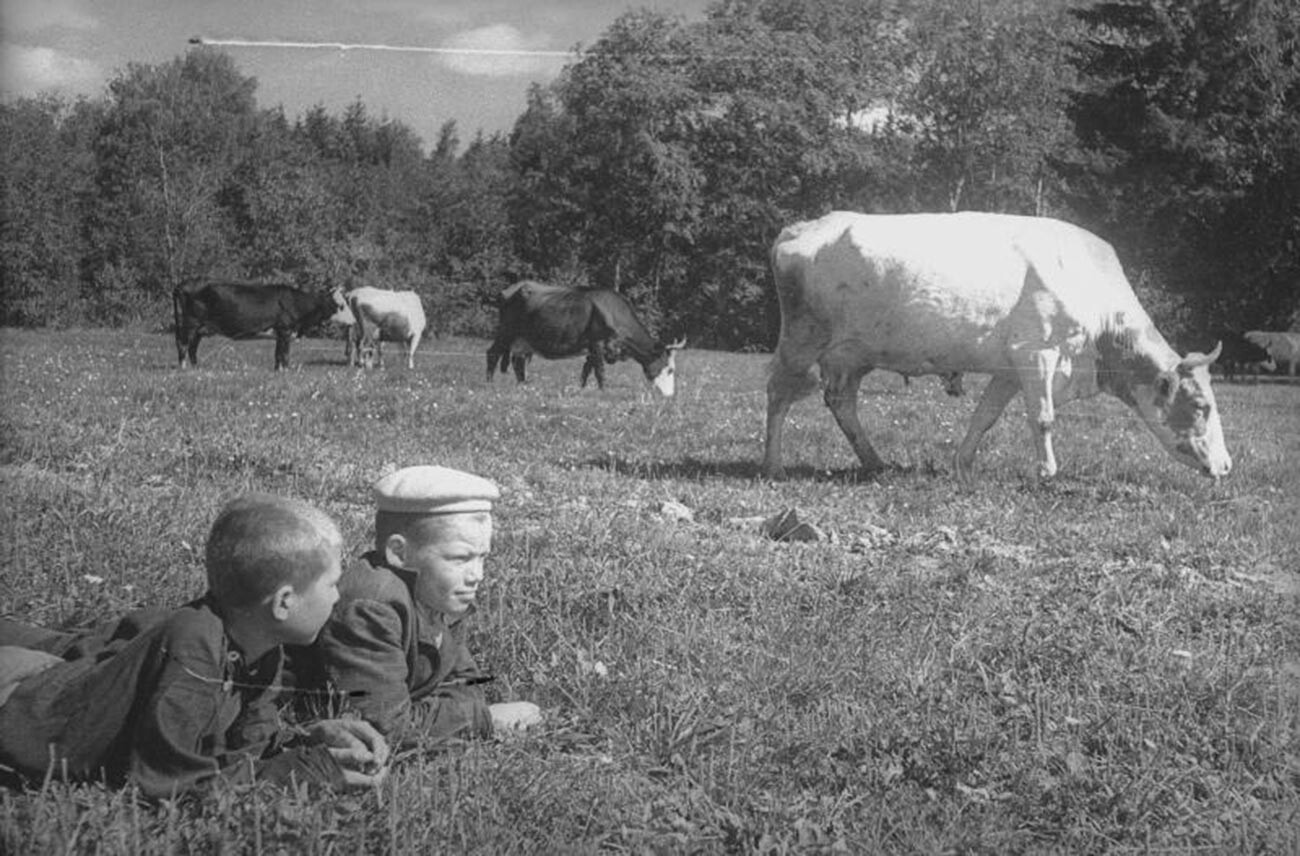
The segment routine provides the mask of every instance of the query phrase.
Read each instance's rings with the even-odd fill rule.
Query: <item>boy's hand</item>
[[[489,709],[495,730],[507,732],[512,731],[521,731],[541,721],[541,711],[537,705],[526,701],[490,704]]]
[[[307,736],[314,742],[323,743],[342,769],[348,785],[353,787],[377,784],[386,776],[390,750],[385,738],[370,723],[357,719],[335,719],[319,721],[307,728]]]

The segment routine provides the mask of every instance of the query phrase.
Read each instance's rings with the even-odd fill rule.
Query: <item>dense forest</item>
[[[0,325],[147,325],[161,329],[171,321],[171,289],[192,279],[222,277],[326,287],[366,284],[419,291],[439,332],[488,335],[498,290],[523,277],[622,290],[664,336],[686,334],[699,346],[764,349],[773,345],[778,319],[767,270],[766,251],[782,225],[839,208],[875,212],[982,210],[1061,216],[1114,242],[1144,303],[1169,335],[1202,346],[1216,329],[1254,327],[1285,329],[1300,323],[1300,7],[1294,0],[1131,0],[1088,4],[1029,0],[717,0],[703,20],[689,22],[647,10],[626,13],[546,86],[534,86],[511,132],[465,139],[451,117],[433,142],[356,101],[336,116],[319,106],[295,118],[257,105],[256,82],[223,53],[202,46],[161,65],[132,64],[117,72],[102,97],[71,101],[47,95],[0,104],[3,216],[0,226]]]

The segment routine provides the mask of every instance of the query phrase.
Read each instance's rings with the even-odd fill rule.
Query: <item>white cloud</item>
[[[5,44],[0,49],[4,92],[16,95],[30,95],[50,90],[73,94],[92,94],[101,87],[105,79],[103,71],[93,62],[63,53],[47,47],[35,47]]]
[[[526,76],[559,70],[565,60],[565,54],[545,48],[545,36],[525,37],[519,30],[509,24],[496,24],[462,32],[448,39],[441,47],[445,50],[464,51],[442,55],[443,62],[454,71],[473,76]]]
[[[52,27],[80,30],[97,29],[100,25],[99,20],[81,8],[82,4],[74,0],[4,0],[0,10],[0,21],[7,33],[28,33]]]

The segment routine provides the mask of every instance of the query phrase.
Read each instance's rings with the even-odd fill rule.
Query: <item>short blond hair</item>
[[[224,506],[212,526],[205,549],[205,563],[209,590],[221,607],[242,608],[256,604],[287,583],[299,591],[314,582],[325,570],[331,557],[340,558],[343,542],[338,527],[322,510],[302,501],[265,493],[248,493],[235,498]]]

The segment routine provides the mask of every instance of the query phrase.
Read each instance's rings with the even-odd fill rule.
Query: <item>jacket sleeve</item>
[[[340,606],[322,631],[317,641],[327,677],[334,689],[343,696],[343,708],[355,712],[384,732],[391,731],[400,715],[409,707],[408,664],[402,640],[402,620],[396,609],[381,601],[359,599]]]
[[[263,780],[283,784],[295,781],[340,788],[344,783],[343,772],[324,746],[296,747],[280,751],[281,730],[270,691],[227,686],[221,679],[205,673],[202,661],[183,652],[163,652],[163,665],[153,693],[141,706],[131,738],[130,777],[147,797],[166,798],[208,785],[218,778],[235,783]]]
[[[217,755],[224,731],[239,713],[238,697],[226,692],[220,675],[214,676],[200,659],[186,656],[186,652],[169,652],[165,647],[156,653],[160,660],[158,672],[150,693],[137,704],[130,736],[129,774],[131,779],[150,797],[166,797],[189,790],[222,772],[222,764]],[[256,757],[255,752],[245,756],[225,759],[233,776],[243,776],[243,757]]]
[[[343,771],[325,746],[317,745],[286,750],[269,759],[254,764],[255,774],[259,780],[281,785],[297,782],[323,785],[335,790],[343,790],[345,783]]]
[[[477,686],[442,684],[419,702],[411,713],[412,725],[419,735],[435,743],[455,739],[488,738],[493,735],[493,725],[489,709],[483,694]]]
[[[421,697],[412,715],[416,727],[423,736],[436,742],[450,739],[487,738],[492,736],[493,725],[487,702],[478,681],[485,676],[463,642],[463,633],[458,627],[448,630],[439,654],[448,661],[445,677],[425,695]]]

